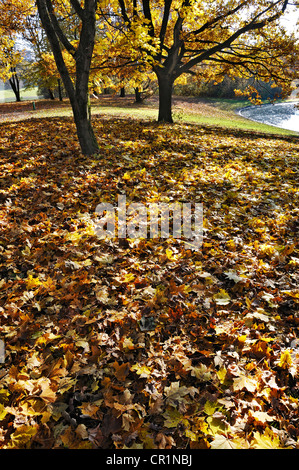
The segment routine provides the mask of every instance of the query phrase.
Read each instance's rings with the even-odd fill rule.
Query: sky
[[[294,31],[297,37],[299,37],[299,23],[298,25],[299,19],[299,12],[298,7],[296,10],[293,6],[293,8],[289,13],[285,13],[284,17],[281,20],[281,21],[285,28],[289,31]]]

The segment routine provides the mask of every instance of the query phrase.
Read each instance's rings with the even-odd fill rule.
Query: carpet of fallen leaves
[[[100,158],[84,158],[78,149],[73,122],[67,117],[0,124],[0,319],[0,337],[5,344],[5,362],[0,365],[0,442],[2,448],[140,449],[299,448],[299,349],[298,345],[299,305],[298,273],[299,259],[298,233],[299,223],[298,196],[298,139],[262,135],[187,125],[165,125],[121,119],[95,119],[94,123],[101,148]],[[119,194],[126,194],[128,202],[202,202],[204,206],[204,236],[202,250],[192,251],[179,239],[99,240],[94,234],[95,208],[102,201],[116,205]]]

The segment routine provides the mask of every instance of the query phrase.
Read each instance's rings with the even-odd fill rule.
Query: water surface
[[[239,112],[240,115],[251,120],[263,123],[290,130],[299,132],[299,108],[295,106],[299,104],[299,102],[294,102],[290,103],[284,103],[270,104],[258,106],[250,106],[242,109]]]

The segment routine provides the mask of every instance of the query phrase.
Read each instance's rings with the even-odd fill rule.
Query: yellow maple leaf
[[[249,392],[255,392],[257,387],[256,381],[255,380],[244,375],[238,377],[233,380],[233,389],[234,391],[238,391],[244,389],[245,389]]]
[[[292,358],[289,350],[286,350],[281,353],[280,360],[278,363],[278,366],[284,369],[289,369],[292,365]]]
[[[229,438],[222,434],[218,434],[214,437],[216,438],[211,442],[211,449],[234,449],[236,448],[236,444],[234,442],[231,438]]]
[[[37,427],[33,426],[25,425],[20,425],[11,436],[11,444],[9,444],[9,448],[15,448],[17,449],[26,448],[29,444],[32,438],[36,433],[37,431]]]
[[[50,379],[45,377],[42,377],[36,381],[36,385],[41,389],[41,391],[39,395],[45,402],[51,403],[55,402],[56,398],[56,392],[51,389],[50,387],[51,383]]]
[[[213,298],[217,305],[226,305],[231,302],[229,301],[231,300],[229,295],[224,289],[220,289],[219,293],[214,295]]]
[[[224,384],[226,378],[227,372],[226,368],[223,366],[217,371],[216,372],[217,376],[221,384]]]
[[[244,345],[245,341],[246,341],[247,335],[245,334],[238,337],[238,342]]]
[[[133,342],[131,337],[127,337],[123,339],[122,346],[124,350],[131,350],[135,349],[135,347],[134,342]]]
[[[263,449],[274,449],[281,448],[279,437],[278,435],[274,434],[274,433],[270,428],[266,428],[263,434],[259,432],[254,432],[254,437],[253,446],[254,448]]]
[[[151,369],[150,369],[146,366],[142,366],[138,364],[137,364],[133,366],[132,366],[130,370],[132,371],[136,371],[137,374],[142,378],[147,378],[151,375],[152,371]]]
[[[27,279],[26,282],[26,287],[28,290],[31,289],[38,287],[42,284],[39,278],[35,278],[30,274]]]
[[[173,261],[177,260],[177,255],[174,255],[173,251],[169,248],[166,249],[166,254],[167,258],[171,261]]]
[[[186,429],[185,434],[186,437],[190,439],[191,442],[196,442],[198,437],[197,434],[192,431],[188,429]]]
[[[56,286],[56,282],[52,280],[50,276],[48,276],[46,280],[42,284],[45,289],[50,292],[51,291],[55,290]]]
[[[123,179],[129,181],[131,178],[131,174],[130,176],[129,172],[125,172],[123,176]]]
[[[212,416],[215,412],[219,405],[217,402],[212,402],[208,400],[208,401],[205,402],[204,407],[204,411],[208,416]]]
[[[162,415],[165,419],[164,426],[168,428],[175,428],[181,423],[187,428],[189,427],[189,423],[187,419],[175,408],[168,406],[166,412]]]
[[[83,402],[81,406],[77,407],[81,409],[82,413],[83,416],[87,416],[91,417],[95,416],[98,410],[99,410],[99,406],[93,403],[87,402]]]
[[[251,352],[259,359],[264,357],[269,358],[271,354],[272,350],[268,345],[268,342],[271,340],[268,338],[261,338],[255,342],[251,347]]]
[[[0,421],[4,419],[7,413],[3,404],[0,404]]]

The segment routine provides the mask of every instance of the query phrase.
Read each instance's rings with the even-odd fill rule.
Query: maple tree
[[[89,82],[90,66],[92,58],[94,46],[96,29],[96,20],[97,0],[86,0],[83,8],[78,0],[70,0],[68,4],[46,0],[37,0],[37,6],[40,18],[50,43],[58,70],[71,103],[79,141],[83,153],[91,155],[98,152],[99,148],[96,139],[91,123],[90,109],[89,104]],[[81,26],[79,39],[76,41],[69,40],[68,36],[61,26],[59,20],[60,16],[67,18],[71,15],[75,15]],[[72,64],[72,68],[68,67],[66,57],[70,57]]]
[[[253,75],[283,87],[287,93],[295,76],[294,64],[297,56],[296,47],[296,38],[279,25],[279,19],[288,8],[289,0],[262,1],[246,0],[241,2],[232,0],[207,2],[199,0],[171,0],[157,1],[153,0],[133,1],[118,0],[112,3],[116,15],[122,19],[122,31],[127,40],[127,56],[136,60],[136,47],[139,53],[138,61],[143,59],[156,74],[159,85],[159,121],[172,122],[171,102],[173,83],[185,74],[196,73],[203,78],[220,80],[226,75],[247,77]],[[117,31],[121,28],[117,22]]]
[[[15,95],[16,101],[19,102],[21,101],[20,90],[20,83],[17,70],[17,66],[22,62],[22,58],[21,54],[17,51],[15,51],[14,44],[13,42],[5,43],[5,47],[2,40],[2,61],[0,65],[1,70],[0,75],[1,79],[5,81],[8,80],[11,87]]]
[[[42,53],[42,55],[35,61],[26,64],[22,72],[22,79],[28,89],[34,86],[38,86],[40,90],[47,89],[50,99],[55,99],[54,92],[60,82],[60,76],[58,70],[57,70],[55,61],[51,53]],[[60,89],[60,99],[62,98]]]

